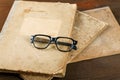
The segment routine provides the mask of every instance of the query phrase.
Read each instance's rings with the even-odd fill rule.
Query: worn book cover
[[[82,52],[76,57],[74,58],[72,62],[75,62],[83,60],[91,59],[101,57],[113,55],[118,54],[120,53],[120,35],[119,37],[120,31],[120,27],[113,14],[109,7],[104,7],[106,8],[100,8],[99,10],[97,9],[94,10],[94,14],[93,11],[93,10],[86,11],[84,12],[90,15],[95,17],[96,18],[108,23],[109,25],[108,29],[103,32],[96,40],[92,43]],[[98,16],[99,15],[101,16]]]
[[[62,52],[56,49],[55,47],[51,46],[48,48],[43,50],[37,49],[31,44],[31,35],[38,34],[42,34],[49,35],[55,37],[59,36],[70,37],[73,25],[75,13],[76,13],[76,6],[75,4],[63,3],[56,2],[56,3],[45,2],[37,3],[39,2],[21,1],[15,1],[15,5],[12,7],[15,8],[11,12],[10,20],[7,20],[2,32],[0,40],[0,52],[1,54],[0,59],[1,57],[0,64],[0,69],[3,70],[21,71],[26,72],[40,73],[49,74],[55,74],[65,66],[66,66],[67,61],[68,57],[68,52]]]

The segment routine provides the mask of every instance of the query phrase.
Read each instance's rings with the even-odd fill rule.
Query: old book
[[[86,47],[99,35],[100,35],[101,32],[106,29],[107,25],[107,24],[101,21],[86,14],[81,12],[78,12],[78,14],[76,14],[76,19],[73,29],[72,33],[72,37],[77,40],[78,40],[78,50],[75,52],[71,53],[71,55],[75,57],[75,56],[79,54],[76,52],[80,52]],[[38,79],[43,77],[44,79],[44,76],[38,75],[37,74],[35,78],[34,74],[32,78],[32,75],[26,74],[21,74],[22,77],[27,80],[40,80]],[[64,70],[62,71],[59,73],[64,72]],[[28,78],[30,77],[31,79]],[[48,78],[47,76],[46,78]]]
[[[90,45],[82,52],[76,57],[74,59],[72,62],[75,62],[83,60],[91,59],[100,57],[113,55],[118,54],[120,53],[120,35],[119,37],[120,31],[120,27],[113,14],[109,7],[104,7],[106,8],[102,8],[93,10],[90,10],[84,12],[103,21],[109,23],[109,28],[102,33],[102,35],[101,35]]]
[[[73,29],[72,34],[73,38],[79,41],[78,46],[78,50],[75,52],[71,53],[70,57],[70,61],[75,57],[79,55],[81,51],[82,52],[95,38],[96,40],[96,38],[101,32],[107,28],[108,24],[93,17],[86,14],[82,12],[78,12],[76,19],[75,24],[74,26],[80,25],[79,26],[79,28],[75,27],[74,27],[74,31]]]
[[[11,14],[9,19],[4,26],[4,27],[0,36],[0,52],[1,54],[0,59],[1,57],[0,65],[0,69],[3,70],[3,69],[6,70],[19,71],[36,73],[53,74],[58,74],[56,73],[60,71],[59,70],[63,69],[64,66],[66,66],[68,57],[68,53],[61,52],[56,49],[53,47],[52,46],[45,50],[39,50],[33,47],[33,45],[31,45],[30,40],[31,35],[38,34],[46,34],[52,36],[63,36],[68,37],[72,36],[70,35],[73,25],[74,18],[76,11],[76,6],[75,4],[63,3],[52,3],[44,2],[38,3],[40,2],[24,1],[15,1],[15,3],[12,10],[10,14]]]

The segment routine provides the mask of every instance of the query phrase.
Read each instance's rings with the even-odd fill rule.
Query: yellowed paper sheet
[[[23,74],[24,76],[21,75],[21,77],[25,80],[51,80],[53,77],[50,75],[39,74],[39,76],[35,74]],[[29,75],[29,76],[28,77],[28,75]]]
[[[78,50],[75,52],[71,53],[70,60],[71,61],[74,57],[79,56],[77,55],[81,53],[80,52],[84,50],[94,39],[96,39],[97,36],[104,30],[105,30],[108,25],[108,24],[97,19],[82,12],[78,12],[77,16],[76,17],[75,25],[73,26],[75,26],[73,32],[72,30],[72,35],[74,39],[78,40],[79,44],[78,42]],[[79,27],[76,27],[77,26]]]
[[[49,3],[45,2],[37,3],[39,2],[19,1],[15,1],[15,4],[16,6],[12,12],[12,15],[7,25],[4,25],[8,27],[7,28],[3,30],[4,35],[1,35],[0,50],[1,55],[0,58],[1,58],[0,63],[0,69],[10,70],[17,71],[21,71],[38,73],[53,74],[58,74],[56,73],[60,71],[59,70],[63,69],[64,65],[65,67],[67,62],[68,57],[68,53],[61,52],[56,49],[53,47],[49,47],[48,49],[44,50],[39,50],[33,47],[30,42],[30,36],[36,34],[42,34],[44,30],[45,31],[50,34],[47,35],[56,36],[65,36],[70,37],[70,35],[72,28],[75,14],[76,10],[76,6],[75,4],[63,3]],[[54,31],[48,31],[52,29]],[[54,30],[59,30],[57,31]]]
[[[98,9],[86,11],[84,12],[92,16],[96,17],[96,18],[106,22],[109,24],[109,28],[103,32],[101,36],[100,36],[90,45],[82,52],[76,57],[74,59],[72,62],[75,62],[83,60],[91,59],[100,57],[113,55],[118,54],[120,53],[120,35],[119,37],[120,31],[120,27],[112,13],[109,7],[105,7],[107,8],[102,8],[98,10]]]

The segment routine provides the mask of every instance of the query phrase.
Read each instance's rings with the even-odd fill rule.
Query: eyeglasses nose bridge
[[[56,42],[56,38],[51,38],[51,42],[54,43]]]
[[[51,38],[50,43],[53,44],[51,43],[56,43],[56,38]]]

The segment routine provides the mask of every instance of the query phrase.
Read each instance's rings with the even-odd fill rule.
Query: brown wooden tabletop
[[[52,79],[55,80],[120,80],[120,55],[113,55],[115,56],[104,57],[96,59],[88,60],[75,63],[69,64],[67,68],[67,73],[65,77],[66,78],[61,79],[57,78]],[[79,8],[77,9],[82,11],[96,8],[106,6],[110,6],[110,7],[118,22],[120,25],[120,0],[38,0],[41,1],[59,1],[64,2],[77,3],[78,7]],[[14,0],[0,0],[0,29],[1,29],[8,14]],[[17,74],[1,73],[0,74],[0,80],[20,80],[22,79],[19,79],[19,75]]]

